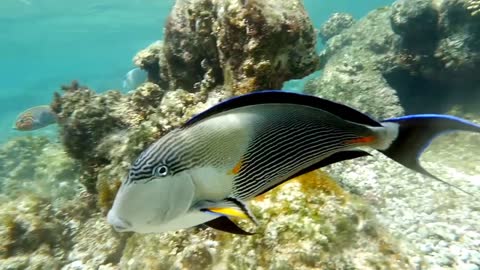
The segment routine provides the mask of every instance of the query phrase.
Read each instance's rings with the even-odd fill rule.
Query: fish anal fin
[[[225,216],[221,216],[205,223],[203,224],[214,229],[234,234],[243,235],[252,235],[255,233],[248,232],[244,230],[227,217]]]

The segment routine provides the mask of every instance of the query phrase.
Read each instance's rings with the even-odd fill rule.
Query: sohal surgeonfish
[[[17,116],[15,123],[14,129],[21,131],[30,131],[45,127],[49,125],[53,124],[57,122],[57,115],[51,110],[50,106],[46,105],[41,105],[43,106],[38,106],[30,108],[24,111]]]
[[[280,91],[261,91],[233,98],[216,105],[191,119],[182,127],[168,133],[150,146],[136,159],[116,196],[107,218],[108,222],[118,231],[130,231],[143,233],[171,231],[201,225],[236,234],[249,234],[232,221],[231,217],[255,219],[245,202],[262,194],[290,179],[333,163],[369,155],[357,147],[371,147],[408,168],[443,182],[420,166],[418,158],[433,138],[444,132],[461,130],[480,133],[480,126],[463,119],[451,116],[430,114],[413,115],[378,121],[348,106],[312,96]]]

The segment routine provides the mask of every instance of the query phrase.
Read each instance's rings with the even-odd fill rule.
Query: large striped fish
[[[369,153],[356,149],[361,146],[370,146],[408,168],[442,181],[419,166],[418,157],[434,137],[445,131],[460,130],[480,133],[480,126],[460,118],[446,115],[410,115],[379,122],[347,106],[316,97],[280,91],[263,91],[248,94],[225,101],[192,118],[181,128],[168,133],[150,146],[136,159],[118,192],[107,218],[109,223],[118,231],[133,231],[142,233],[171,231],[203,224],[216,229],[238,234],[249,234],[229,219],[234,216],[255,219],[245,202],[296,176],[336,162],[368,155]]]

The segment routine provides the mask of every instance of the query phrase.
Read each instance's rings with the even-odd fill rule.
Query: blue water
[[[69,83],[74,78],[100,92],[110,89],[121,89],[123,77],[133,66],[131,60],[135,53],[154,41],[162,38],[163,25],[174,2],[173,0],[86,0],[76,1],[54,0],[0,0],[0,131],[0,142],[12,137],[26,134],[12,130],[13,122],[17,114],[28,107],[50,103],[54,91],[59,89],[59,85]],[[360,1],[344,0],[330,1],[306,0],[305,5],[317,29],[334,12],[347,12],[359,19],[374,8],[392,4],[392,0],[378,0]],[[38,134],[55,134],[55,126],[29,133]],[[300,89],[303,83],[294,81],[286,86]]]

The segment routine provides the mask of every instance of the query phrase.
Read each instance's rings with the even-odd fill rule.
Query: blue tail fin
[[[387,156],[408,168],[433,178],[472,196],[472,194],[443,180],[442,180],[425,170],[419,163],[419,157],[435,137],[447,132],[456,131],[467,131],[480,133],[480,125],[473,123],[461,118],[447,115],[426,114],[412,115],[388,119],[381,122],[390,122],[398,124],[398,134],[396,138],[391,144],[388,149],[380,151]]]

